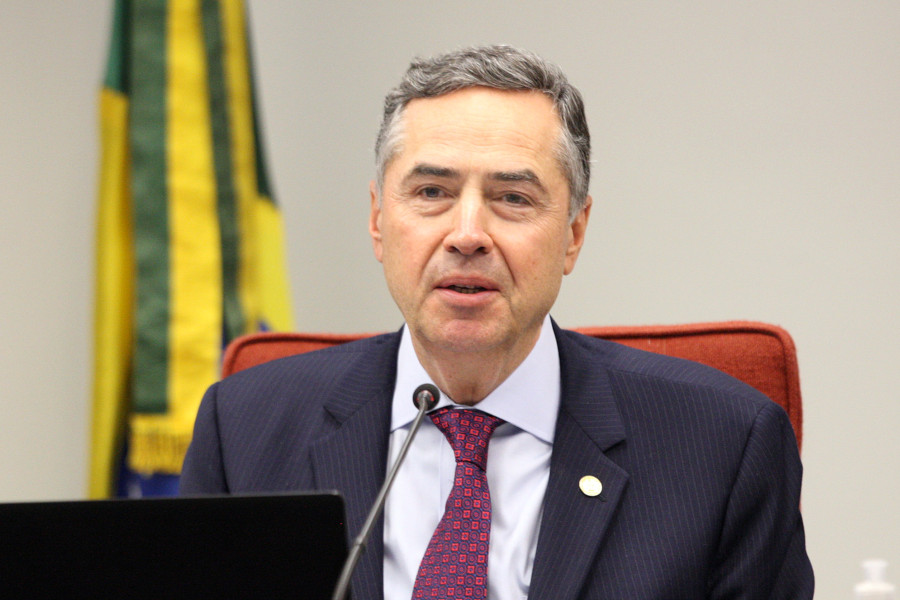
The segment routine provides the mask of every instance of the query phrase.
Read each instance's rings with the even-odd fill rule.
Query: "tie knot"
[[[488,443],[496,427],[503,423],[501,419],[477,410],[462,409],[456,410],[446,407],[434,412],[430,416],[437,427],[443,432],[454,451],[457,463],[464,461],[472,463],[486,471]]]

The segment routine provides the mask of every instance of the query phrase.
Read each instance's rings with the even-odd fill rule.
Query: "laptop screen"
[[[337,493],[318,493],[123,500],[113,500],[0,504],[0,594],[5,598],[290,598],[329,599],[347,553],[343,501]]]

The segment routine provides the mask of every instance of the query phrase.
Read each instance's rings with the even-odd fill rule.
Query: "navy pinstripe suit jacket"
[[[793,431],[784,410],[750,387],[706,366],[643,352],[554,327],[561,359],[562,397],[529,598],[535,600],[615,599],[627,600],[728,599],[805,599],[813,596],[813,574],[806,552],[799,506],[801,467]],[[184,464],[180,491],[185,494],[337,489],[345,495],[349,533],[355,537],[385,476],[392,395],[400,335],[395,333],[275,361],[236,374],[211,387],[200,406],[193,440]],[[356,600],[382,599],[383,533],[379,522],[351,583]],[[589,473],[603,482],[602,495],[588,498],[579,489],[578,480]]]

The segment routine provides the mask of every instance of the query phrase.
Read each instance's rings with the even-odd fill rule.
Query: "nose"
[[[444,248],[449,252],[456,252],[463,255],[471,255],[490,252],[493,247],[493,241],[487,229],[489,211],[480,193],[464,193],[457,202],[450,214],[452,221],[451,228],[444,240]]]

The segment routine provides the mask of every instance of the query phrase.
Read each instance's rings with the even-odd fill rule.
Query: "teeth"
[[[467,286],[451,285],[449,288],[459,293],[473,294],[478,292],[484,290],[484,288],[476,286]]]

